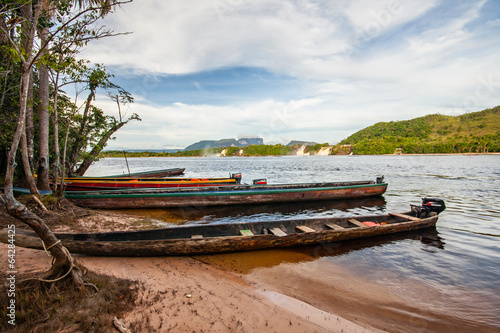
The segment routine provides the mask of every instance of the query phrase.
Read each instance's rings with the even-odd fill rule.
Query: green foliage
[[[241,148],[242,147],[237,147],[233,146],[231,147],[226,148],[225,147],[226,151],[225,155],[228,156],[236,156],[238,155]]]
[[[470,113],[455,117],[436,114],[405,121],[378,123],[355,133],[339,144],[352,144],[354,154],[393,154],[396,148],[402,148],[403,152],[407,154],[444,153],[500,152],[500,106],[491,109]]]
[[[224,149],[226,152],[226,156],[238,156],[241,149],[243,149],[243,156],[271,156],[290,155],[292,152],[292,147],[288,147],[280,144],[275,145],[254,145],[243,147],[231,147],[217,148],[203,149],[184,151],[179,151],[175,153],[161,152],[127,152],[126,157],[196,157],[220,155]],[[124,157],[124,151],[102,151],[99,156],[100,158],[107,157]]]
[[[243,156],[270,156],[289,155],[292,151],[292,147],[288,147],[281,144],[275,145],[255,145],[247,146],[243,148]]]
[[[305,153],[316,153],[320,151],[321,149],[321,148],[329,146],[329,143],[324,143],[322,144],[317,144],[309,146],[306,146],[306,148],[304,150]]]
[[[5,48],[0,48],[0,96],[2,96],[0,100],[0,148],[10,148],[11,142],[17,125],[17,121],[19,110],[19,84],[20,76],[19,65],[9,59],[8,52],[10,51]]]
[[[49,108],[50,117],[54,121],[57,109],[59,151],[51,150],[50,162],[56,161],[55,155],[62,156],[66,137],[68,138],[66,154],[67,166],[73,167],[84,158],[96,159],[89,151],[102,149],[113,133],[130,120],[140,120],[136,113],[126,119],[120,112],[119,119],[104,114],[100,108],[93,105],[98,90],[104,90],[118,105],[133,102],[132,95],[111,82],[112,76],[102,64],[91,65],[89,61],[77,59],[81,48],[91,40],[117,35],[96,22],[111,10],[111,3],[106,2],[104,6],[95,2],[80,2],[76,7],[74,1],[51,1],[50,12],[35,2],[17,1],[5,3],[0,18],[2,22],[0,36],[0,151],[8,150],[17,124],[17,117],[20,108],[19,101],[20,90],[19,86],[21,69],[30,68],[33,72],[34,83],[33,92],[34,100],[29,102],[34,106],[33,121],[37,125],[39,86],[37,79],[37,70],[43,64],[51,71],[52,77],[60,80],[51,82]],[[89,90],[85,111],[70,100],[61,89],[65,84],[74,84],[79,95]],[[48,28],[48,40],[37,40],[32,46],[24,30],[39,31]],[[33,17],[24,17],[23,12],[19,11],[19,4],[33,7]],[[36,160],[37,150],[39,146],[37,128],[34,130],[34,155]],[[54,147],[55,133],[52,122],[50,129],[49,147]],[[33,59],[34,66],[29,62],[20,67],[23,60]],[[40,9],[40,16],[34,14]],[[40,38],[41,34],[34,38]]]

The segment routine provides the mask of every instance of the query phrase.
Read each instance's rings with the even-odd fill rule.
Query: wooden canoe
[[[18,195],[27,195],[31,194],[30,189],[26,188],[18,187],[13,187],[13,194]],[[48,195],[52,194],[52,191],[50,190],[39,190],[39,193],[42,195]],[[2,193],[5,189],[3,186],[1,189]]]
[[[430,217],[420,218],[415,217],[414,213],[395,214],[333,218],[302,219],[258,222],[227,223],[203,225],[189,225],[151,230],[72,234],[68,233],[56,233],[56,236],[71,253],[101,256],[152,256],[189,255],[259,250],[273,248],[282,248],[333,242],[345,240],[397,233],[426,228],[435,226],[439,216],[433,212]],[[41,241],[32,231],[16,229],[16,246],[38,249],[43,249]],[[8,243],[8,230],[4,229],[0,231],[0,241]]]
[[[241,183],[241,175],[237,174],[227,178],[132,178],[128,179],[112,178],[81,178],[77,179],[69,178],[65,183],[65,191],[91,191],[114,190],[123,190],[139,188],[166,188],[175,187],[173,188],[189,187],[222,186],[237,185]]]
[[[180,175],[184,173],[185,169],[186,168],[170,168],[172,169],[154,170],[142,172],[132,173],[128,175],[124,174],[125,175],[115,175],[109,176],[110,178],[129,177],[155,178],[156,177],[166,177]]]
[[[102,209],[155,208],[215,206],[228,205],[255,204],[282,202],[326,200],[359,198],[382,195],[387,190],[387,183],[376,183],[372,181],[356,181],[354,182],[319,183],[310,184],[254,185],[226,186],[174,189],[170,188],[158,189],[137,189],[122,191],[65,192],[65,197],[77,205],[91,208]]]
[[[98,178],[132,178],[136,177],[145,178],[154,178],[174,176],[183,174],[186,168],[172,168],[170,169],[154,170],[142,172],[133,173],[129,174],[114,175],[99,177]],[[74,178],[81,178],[83,179],[88,178],[95,178],[97,177],[87,177],[83,176]]]

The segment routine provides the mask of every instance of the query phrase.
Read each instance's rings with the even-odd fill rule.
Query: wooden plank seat
[[[345,229],[345,228],[341,226],[334,223],[325,223],[325,226],[331,229],[336,230],[341,230]]]
[[[254,235],[252,231],[250,230],[240,230],[240,234],[243,236],[250,236]]]
[[[288,235],[281,229],[279,228],[270,228],[269,230],[273,235],[278,236],[280,237]]]
[[[349,222],[359,227],[366,227],[368,226],[359,221],[355,219],[349,219]]]
[[[312,232],[313,232],[317,231],[307,226],[299,225],[295,227],[297,228],[295,229],[297,229],[305,233]]]
[[[420,221],[421,219],[419,218],[404,214],[398,213],[389,213],[389,215],[402,218],[405,219],[413,221]]]

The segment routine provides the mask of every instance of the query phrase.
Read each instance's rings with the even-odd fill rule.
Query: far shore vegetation
[[[330,145],[326,143],[306,146],[262,145],[254,145],[243,147],[236,147],[214,148],[172,152],[154,152],[150,151],[134,152],[126,152],[126,157],[195,157],[221,155],[226,156],[273,156],[296,155],[297,153],[315,155],[322,150],[328,149],[328,155],[343,155],[347,154],[364,155],[395,154],[460,154],[483,153],[500,153],[500,106],[496,107],[477,112],[468,113],[458,116],[447,116],[439,114],[434,114],[405,121],[385,122],[377,123],[353,134],[336,145]],[[124,157],[124,151],[102,151],[99,157]]]

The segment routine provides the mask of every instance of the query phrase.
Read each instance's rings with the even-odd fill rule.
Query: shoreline
[[[491,152],[487,153],[437,153],[415,154],[406,153],[400,154],[355,154],[351,155],[345,154],[314,155],[253,155],[231,156],[222,156],[217,154],[213,155],[199,156],[127,156],[127,158],[189,158],[207,158],[220,157],[224,158],[235,157],[243,158],[258,157],[309,157],[322,156],[326,157],[331,156],[452,156],[456,155],[463,156],[479,156],[500,155],[500,152]],[[124,158],[119,156],[103,156],[99,158]]]
[[[246,281],[242,276],[200,261],[192,257],[117,258],[111,257],[97,257],[74,255],[76,260],[94,272],[137,281],[143,285],[133,310],[118,319],[128,327],[134,327],[133,332],[173,330],[177,332],[207,331],[228,332],[255,332],[259,331],[292,332],[383,332],[364,324],[353,322],[281,293],[260,288]],[[19,273],[49,270],[51,260],[43,251],[19,248],[16,251],[16,264]],[[0,243],[1,260],[6,261],[7,245]]]
[[[295,332],[299,333],[318,332],[335,332],[354,333],[383,332],[374,328],[361,318],[353,322],[332,312],[326,311],[293,297],[287,296],[271,286],[260,286],[245,278],[247,274],[236,272],[215,262],[211,262],[204,256],[136,257],[97,257],[73,254],[76,261],[92,272],[139,282],[139,294],[132,310],[124,314],[116,313],[117,318],[134,332],[160,331],[191,332]],[[95,210],[89,210],[87,215],[84,211],[79,212],[80,218],[74,221],[53,221],[50,228],[55,232],[82,232],[89,230],[102,232],[115,230],[138,229],[148,228],[143,219],[118,213]],[[44,251],[17,247],[15,251],[16,274],[44,272],[49,270],[52,260]],[[0,260],[7,263],[9,250],[7,244],[0,243]],[[5,216],[4,227],[14,223],[18,229],[27,227]],[[258,254],[249,254],[258,261]],[[0,275],[8,274],[6,269]]]

